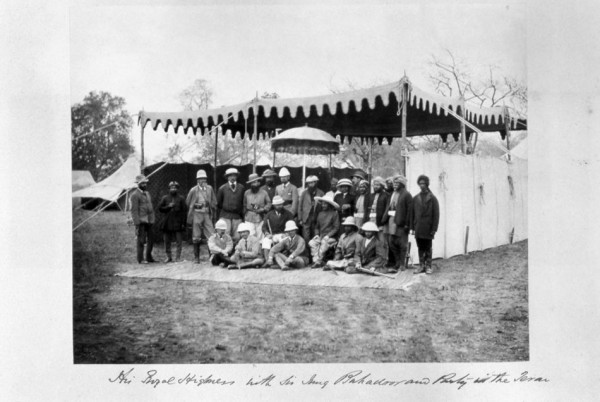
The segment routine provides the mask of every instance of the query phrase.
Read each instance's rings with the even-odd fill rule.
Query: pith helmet
[[[291,175],[288,169],[284,167],[280,169],[279,173],[279,177],[282,177],[291,176]]]
[[[366,232],[379,232],[379,230],[377,226],[374,222],[370,222],[370,221],[363,224],[361,229]]]
[[[284,230],[285,232],[293,230],[298,230],[298,228],[293,220],[290,220],[286,222]]]
[[[220,229],[227,230],[227,224],[224,220],[220,219],[216,222],[215,227],[215,229]]]

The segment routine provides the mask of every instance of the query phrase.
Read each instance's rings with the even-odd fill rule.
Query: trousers
[[[394,258],[395,267],[399,268],[405,265],[406,256],[408,249],[408,233],[401,231],[399,235],[395,234],[393,235],[389,235],[390,239],[389,240],[390,251]]]
[[[200,243],[203,231],[204,231],[204,235],[207,239],[215,233],[215,231],[211,216],[210,214],[206,213],[194,213],[192,228],[192,238],[194,243]]]
[[[316,236],[310,240],[308,244],[310,248],[312,259],[313,257],[313,262],[317,263],[321,263],[323,258],[325,254],[329,248],[333,247],[337,244],[337,240],[333,238],[329,238],[326,242],[320,237]]]
[[[227,228],[226,233],[230,235],[234,243],[236,243],[239,239],[240,238],[238,232],[237,234],[237,229],[239,225],[242,221],[241,219],[233,219],[219,218],[225,221],[227,225]]]
[[[166,231],[163,233],[163,237],[165,245],[165,250],[166,254],[170,259],[172,256],[171,243],[175,238],[176,244],[176,259],[180,259],[182,250],[183,233],[180,231],[174,232],[170,231]]]
[[[431,267],[432,255],[432,239],[416,238],[416,243],[418,248],[419,262],[420,267]]]
[[[151,234],[152,224],[148,223],[141,223],[136,227],[137,247],[137,260],[140,264],[144,259],[144,245],[146,245],[146,254],[145,252],[146,261],[152,261],[153,240]]]

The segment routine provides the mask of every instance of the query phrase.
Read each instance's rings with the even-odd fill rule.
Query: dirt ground
[[[388,362],[465,362],[520,361],[529,360],[527,241],[443,260],[434,260],[435,273],[405,291],[373,289],[330,288],[128,278],[114,276],[117,263],[136,261],[133,228],[126,225],[126,216],[119,212],[105,212],[74,233],[74,310],[74,363],[281,363]],[[184,243],[184,259],[192,259],[192,247]],[[154,258],[163,258],[162,244],[157,246]],[[76,222],[90,212],[80,212],[73,216]]]

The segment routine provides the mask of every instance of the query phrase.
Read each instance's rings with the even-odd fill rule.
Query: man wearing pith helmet
[[[298,233],[298,228],[293,220],[291,220],[285,223],[285,232],[287,236],[270,250],[266,264],[272,266],[274,259],[281,270],[288,270],[294,268],[301,268],[305,267],[308,261],[307,257],[305,255],[305,241]]]
[[[323,270],[336,269],[343,269],[355,263],[354,257],[357,245],[363,238],[358,232],[358,227],[356,224],[355,218],[350,216],[345,219],[342,223],[342,227],[344,232],[340,237],[337,245],[335,251],[334,259],[327,262]]]
[[[185,199],[178,193],[179,187],[179,183],[175,181],[169,182],[169,194],[164,196],[161,200],[158,208],[160,212],[164,214],[160,229],[162,230],[165,247],[166,258],[165,263],[173,262],[171,247],[171,243],[175,238],[177,247],[176,252],[175,261],[181,261],[183,233],[186,227],[187,209]]]
[[[419,175],[417,182],[420,189],[420,193],[413,197],[413,213],[410,228],[415,237],[418,249],[419,259],[419,268],[413,272],[415,274],[421,273],[425,270],[426,274],[432,274],[432,242],[437,231],[439,222],[439,205],[438,201],[429,188],[429,178],[424,175]]]
[[[187,195],[186,202],[188,209],[187,224],[192,226],[192,236],[194,252],[194,263],[200,263],[200,245],[203,232],[206,239],[210,238],[215,232],[213,221],[216,217],[217,201],[215,191],[211,186],[207,184],[207,175],[205,171],[201,169],[196,173],[197,185],[191,188]]]
[[[292,216],[296,217],[297,213],[298,205],[298,192],[297,187],[290,183],[290,171],[284,167],[279,170],[279,176],[282,183],[276,187],[276,195],[279,195],[284,201],[284,208],[291,212]]]
[[[311,175],[306,178],[306,189],[300,197],[298,211],[298,220],[302,226],[302,235],[306,242],[310,241],[313,234],[314,227],[316,218],[320,210],[318,203],[315,199],[323,196],[323,191],[317,187],[318,180],[317,176]]]
[[[362,171],[358,169],[359,170],[355,170],[351,177],[352,187],[350,191],[350,193],[356,195],[358,192],[358,188],[360,184],[361,181],[366,181],[366,176]]]
[[[266,215],[262,226],[263,234],[262,246],[263,254],[266,261],[273,245],[278,243],[285,238],[285,226],[286,222],[293,220],[293,216],[288,210],[284,209],[284,200],[279,196],[275,196],[272,202],[273,207]]]
[[[220,211],[219,218],[225,221],[227,225],[227,232],[236,242],[239,238],[239,234],[237,232],[237,227],[242,221],[244,213],[243,203],[244,201],[245,188],[242,184],[237,182],[237,180],[239,173],[236,168],[228,168],[225,173],[225,177],[227,178],[227,182],[220,187],[217,193],[217,204]]]
[[[361,228],[364,234],[364,238],[359,241],[354,256],[354,267],[350,266],[346,267],[346,272],[351,273],[356,273],[356,268],[362,268],[374,271],[383,269],[385,261],[384,248],[382,243],[378,240],[376,235],[379,230],[374,222],[365,222]]]

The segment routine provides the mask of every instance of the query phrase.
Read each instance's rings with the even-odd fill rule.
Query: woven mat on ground
[[[413,271],[409,270],[396,274],[394,279],[364,274],[347,274],[342,271],[337,271],[338,275],[328,271],[307,268],[287,271],[283,271],[276,269],[256,269],[230,270],[209,265],[205,263],[198,265],[186,262],[167,264],[153,264],[131,267],[118,267],[121,272],[116,275],[125,277],[156,278],[182,280],[195,280],[279,285],[318,286],[333,287],[369,288],[378,288],[406,290],[413,284],[418,282],[425,275],[413,275]]]

